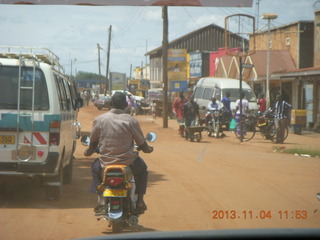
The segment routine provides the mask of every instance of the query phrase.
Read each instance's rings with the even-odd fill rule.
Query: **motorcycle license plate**
[[[259,127],[262,126],[266,125],[266,122],[258,124]]]
[[[126,189],[105,189],[103,193],[103,196],[106,197],[126,197],[127,191]]]

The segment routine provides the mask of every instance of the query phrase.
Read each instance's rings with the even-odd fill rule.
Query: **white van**
[[[0,128],[0,178],[7,181],[16,176],[26,176],[40,179],[46,187],[47,197],[51,199],[59,199],[62,192],[62,183],[70,183],[72,178],[73,156],[76,146],[76,140],[80,135],[81,126],[77,119],[78,108],[82,106],[82,102],[78,97],[74,83],[62,72],[62,68],[59,64],[57,56],[47,49],[38,49],[32,48],[28,49],[16,47],[0,47],[0,54]]]
[[[231,103],[231,110],[234,111],[235,109],[235,104],[236,100],[240,98],[240,93],[239,88],[240,82],[236,79],[222,78],[207,77],[199,79],[194,89],[194,98],[195,102],[199,105],[200,109],[200,113],[201,119],[205,115],[207,108],[208,103],[210,102],[211,98],[215,97],[220,103],[222,99],[225,95],[226,97],[226,92],[229,91],[231,95],[230,97]],[[246,82],[242,81],[242,90],[245,94],[246,98],[249,102],[249,110],[258,110],[257,100],[255,95],[251,88]]]

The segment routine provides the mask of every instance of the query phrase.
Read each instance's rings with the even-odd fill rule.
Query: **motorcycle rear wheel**
[[[114,220],[111,225],[112,227],[112,232],[114,233],[118,233],[122,232],[123,228],[123,223],[122,219],[116,219],[118,220]]]

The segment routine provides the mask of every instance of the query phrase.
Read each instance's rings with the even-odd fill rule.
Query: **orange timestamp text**
[[[244,210],[240,211],[234,210],[213,210],[212,213],[212,219],[214,220],[231,219],[245,219],[243,220],[250,219],[291,219],[304,220],[308,218],[308,214],[307,210],[279,210],[275,211],[269,210]]]

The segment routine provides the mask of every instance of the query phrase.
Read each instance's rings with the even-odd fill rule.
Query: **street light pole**
[[[270,78],[270,50],[271,46],[270,41],[270,24],[271,20],[276,19],[278,15],[276,14],[263,14],[262,17],[262,19],[264,19],[268,20],[268,38],[267,55],[267,60],[266,77],[266,104],[267,110],[270,106],[270,92],[269,88],[270,82],[269,84]]]

